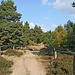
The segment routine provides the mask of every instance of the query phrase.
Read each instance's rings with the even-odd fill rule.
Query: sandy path
[[[45,69],[44,68],[41,64],[41,62],[37,61],[36,57],[38,56],[33,54],[32,55],[31,51],[26,51],[26,55],[25,53],[23,56],[22,55],[20,59],[15,60],[15,62],[12,68],[11,68],[13,71],[14,72],[10,75],[46,75]]]

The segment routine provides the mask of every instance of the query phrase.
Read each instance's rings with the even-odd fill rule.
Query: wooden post
[[[21,45],[21,49],[22,51],[22,47]]]
[[[73,75],[75,75],[75,56],[74,54],[73,63]]]
[[[1,55],[1,46],[0,48],[0,57]]]
[[[58,58],[57,57],[57,50],[56,52],[54,47],[54,59]]]
[[[13,45],[13,50],[15,50],[15,45]]]

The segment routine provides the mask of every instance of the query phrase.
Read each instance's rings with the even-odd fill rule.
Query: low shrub
[[[0,58],[0,75],[4,75],[12,73],[13,72],[8,69],[13,65],[13,62],[9,61],[8,61],[5,59],[1,57]]]
[[[55,61],[53,58],[53,62],[54,63],[50,64],[48,73],[46,74],[49,75],[73,75],[73,56],[72,55],[62,54],[58,54],[58,57]]]
[[[34,41],[29,40],[29,42],[28,40],[29,45],[35,45]]]
[[[47,47],[40,50],[39,54],[42,55],[46,55],[53,56],[53,52],[51,48],[47,46]]]
[[[48,60],[49,64],[48,67],[46,66],[48,68],[47,72],[48,70],[47,75],[73,75],[73,55],[62,54],[58,53],[58,57],[55,61],[54,58],[55,57],[50,55],[53,55],[52,50],[51,51],[50,47],[45,48],[40,50],[40,55],[41,55],[44,63],[46,62],[44,60]],[[48,58],[48,56],[49,56],[49,57]]]

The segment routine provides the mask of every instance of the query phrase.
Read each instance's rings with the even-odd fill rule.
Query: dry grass
[[[58,57],[55,61],[52,57],[51,60],[48,73],[46,74],[49,75],[73,75],[73,56],[72,55],[62,54],[58,54]]]
[[[9,61],[8,61],[5,59],[1,57],[0,58],[0,75],[4,75],[12,73],[13,72],[8,69],[13,65],[13,62]]]
[[[52,53],[50,48],[46,48],[48,49],[42,49],[40,52],[41,57],[42,55],[42,62],[46,65],[47,71],[47,75],[73,75],[73,55],[62,54],[58,53],[58,57],[55,61],[54,59],[54,55],[53,57],[52,54],[50,53]],[[51,55],[51,56],[50,57],[50,55]]]
[[[38,50],[39,50],[46,47],[45,46],[44,44],[39,44],[35,45],[31,46],[33,45],[30,45],[26,46],[29,48],[27,49]]]
[[[23,55],[23,52],[19,52],[15,50],[8,50],[2,54],[10,56],[16,56],[21,57],[19,56]]]

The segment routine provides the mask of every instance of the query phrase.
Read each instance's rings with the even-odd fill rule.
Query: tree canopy
[[[20,19],[22,15],[22,14],[16,12],[17,9],[15,5],[14,7],[14,2],[12,0],[8,0],[6,1],[2,0],[0,7],[0,20],[3,21],[1,20],[6,20],[10,22],[13,22],[20,21]]]
[[[44,43],[55,46],[56,47],[62,47],[75,48],[75,23],[71,22],[73,21],[68,20],[68,21],[65,25],[64,23],[64,27],[61,25],[58,26],[58,28],[57,26],[55,30],[51,32],[51,30],[46,32],[43,32],[42,28],[40,26],[36,25],[35,26],[34,28],[30,28],[28,21],[25,22],[24,25],[22,23],[24,22],[20,22],[20,17],[21,19],[22,14],[17,12],[17,6],[14,6],[14,2],[12,0],[8,0],[6,1],[2,0],[0,7],[0,45],[4,45],[15,44],[21,45],[34,44],[43,42]]]

